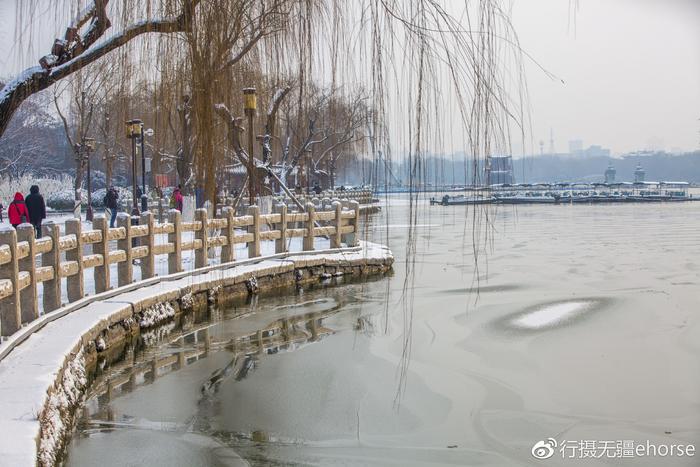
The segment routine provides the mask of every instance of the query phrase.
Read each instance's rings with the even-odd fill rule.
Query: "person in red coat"
[[[172,197],[172,203],[174,208],[181,212],[182,212],[183,206],[183,197],[181,193],[181,189],[179,185],[178,186],[173,192]]]
[[[25,204],[23,195],[19,192],[15,192],[14,199],[10,204],[7,210],[8,217],[11,225],[16,228],[19,224],[29,222],[29,213]]]

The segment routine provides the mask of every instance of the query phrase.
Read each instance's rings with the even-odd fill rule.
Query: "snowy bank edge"
[[[49,465],[61,455],[73,426],[73,418],[87,390],[83,352],[87,342],[116,322],[154,308],[196,292],[200,293],[212,288],[242,283],[252,278],[271,277],[285,271],[297,273],[314,267],[363,266],[380,266],[388,270],[393,262],[393,255],[387,247],[369,242],[360,242],[359,247],[280,254],[212,266],[144,281],[90,297],[50,313],[40,319],[42,323],[23,329],[23,336],[12,336],[12,342],[5,342],[0,364],[0,440],[0,458],[12,465]],[[32,345],[38,339],[51,340],[50,348],[65,349],[54,355],[40,354]],[[64,335],[51,327],[59,327],[67,315],[81,330],[72,335]],[[12,381],[13,373],[22,375],[20,380],[34,383],[34,390],[18,391],[21,386]],[[17,365],[23,361],[42,362],[28,368]],[[104,313],[95,312],[96,307],[107,308]],[[5,410],[11,404],[12,410]]]

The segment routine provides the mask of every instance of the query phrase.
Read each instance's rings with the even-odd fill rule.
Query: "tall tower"
[[[555,153],[554,141],[553,134],[553,130],[551,127],[550,129],[549,154],[552,155],[556,154]]]
[[[609,165],[604,174],[605,183],[610,184],[615,182],[616,171],[614,167],[610,161]]]
[[[486,165],[484,169],[485,173],[486,183],[488,185],[501,184],[514,184],[512,156],[492,156],[487,157]]]

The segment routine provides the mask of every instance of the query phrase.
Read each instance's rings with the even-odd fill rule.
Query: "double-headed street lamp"
[[[96,146],[96,142],[94,138],[89,138],[85,137],[87,138],[83,138],[81,147],[84,152],[86,160],[87,178],[87,202],[86,221],[93,221],[92,199],[91,194],[92,194],[91,179],[91,159],[90,154],[95,150]]]

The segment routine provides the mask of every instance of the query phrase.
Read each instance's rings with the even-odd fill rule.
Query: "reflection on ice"
[[[310,313],[317,313],[337,309],[339,306],[338,302],[332,298],[322,298],[302,302],[280,305],[273,308],[273,310],[287,310],[295,314],[303,312]]]

